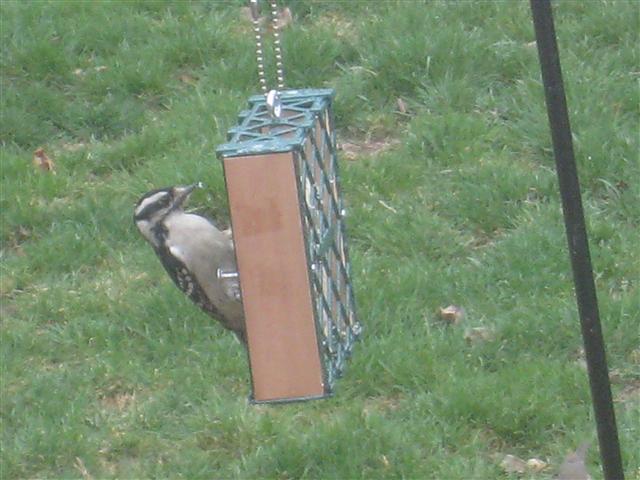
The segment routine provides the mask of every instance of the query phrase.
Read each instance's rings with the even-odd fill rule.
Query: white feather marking
[[[143,211],[146,207],[155,203],[159,201],[163,196],[169,195],[164,191],[160,191],[146,198],[144,198],[135,210],[136,215]]]
[[[169,250],[172,255],[178,259],[184,262],[184,259],[182,254],[182,250],[177,246],[174,245],[169,247]]]

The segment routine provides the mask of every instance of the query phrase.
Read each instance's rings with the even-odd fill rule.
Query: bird
[[[591,477],[587,470],[585,460],[587,452],[590,446],[590,442],[584,442],[579,446],[575,452],[568,454],[559,468],[556,478],[558,480],[591,480]]]
[[[233,332],[246,348],[247,344],[243,308],[234,250],[233,238],[231,229],[223,231],[217,228],[214,222],[200,215],[186,212],[184,207],[192,192],[197,188],[202,188],[201,182],[185,186],[174,186],[152,190],[144,194],[136,203],[134,209],[134,223],[144,238],[152,247],[164,268],[178,288],[194,303],[211,316],[219,321],[223,327]]]

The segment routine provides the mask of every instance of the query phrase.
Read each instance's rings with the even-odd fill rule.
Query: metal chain
[[[250,0],[250,8],[256,45],[256,55],[260,87],[265,96],[269,91],[265,71],[265,57],[263,35],[262,28],[260,24],[259,7],[259,0]],[[270,5],[271,21],[273,30],[276,71],[277,89],[284,89],[284,71],[281,41],[280,28],[278,17],[277,1],[271,0]]]
[[[284,89],[284,72],[282,50],[280,35],[280,28],[278,14],[277,4],[276,0],[271,0],[270,4],[271,6],[271,13],[273,29],[276,64],[277,88],[280,90]]]

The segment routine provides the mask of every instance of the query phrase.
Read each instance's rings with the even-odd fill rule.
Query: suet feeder
[[[356,317],[344,225],[345,210],[339,187],[336,141],[332,115],[333,90],[329,89],[281,90],[274,109],[274,98],[264,95],[250,97],[248,109],[240,114],[238,125],[228,132],[228,142],[216,150],[223,164],[245,317],[254,403],[279,402],[320,398],[330,395],[360,332],[360,325]]]

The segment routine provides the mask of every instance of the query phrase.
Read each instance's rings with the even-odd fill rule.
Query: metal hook
[[[282,113],[282,103],[280,93],[276,90],[270,90],[267,95],[266,99],[266,103],[269,113],[272,118],[280,118]]]
[[[258,20],[259,18],[259,11],[258,0],[250,0],[250,10],[252,17],[253,20]]]

